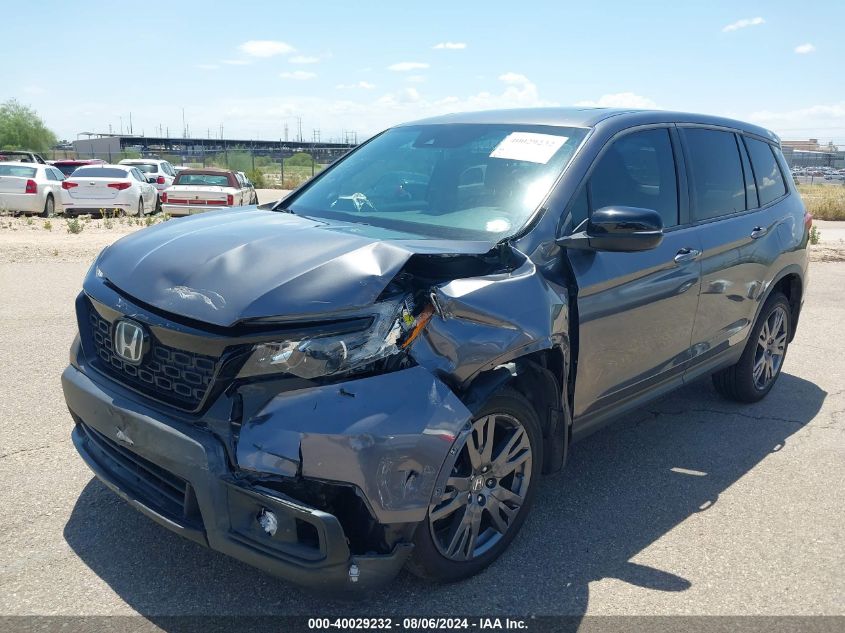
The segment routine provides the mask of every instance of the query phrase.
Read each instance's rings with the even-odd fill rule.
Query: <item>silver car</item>
[[[47,217],[53,216],[57,208],[61,209],[61,189],[64,176],[56,167],[30,162],[2,162],[0,166],[0,211],[21,212],[29,214],[41,214]]]

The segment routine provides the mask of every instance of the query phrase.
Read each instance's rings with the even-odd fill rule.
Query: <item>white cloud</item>
[[[638,109],[653,109],[657,107],[654,101],[649,98],[642,96],[632,92],[622,92],[603,95],[596,100],[585,100],[574,103],[576,106],[583,107],[633,108]]]
[[[753,18],[749,18],[737,20],[737,21],[727,25],[721,30],[724,32],[730,32],[753,26],[757,26],[766,22],[762,17],[755,17]]]
[[[291,72],[282,72],[279,76],[284,79],[299,80],[307,80],[315,78],[317,76],[314,72],[298,71]]]
[[[508,72],[503,74],[498,77],[499,80],[507,84],[523,84],[529,81],[524,75],[512,72]]]
[[[251,40],[241,44],[238,48],[247,55],[254,57],[265,58],[290,53],[296,50],[286,42],[266,40]]]
[[[234,65],[239,66],[248,65],[251,63],[249,60],[237,59],[227,59],[222,61],[222,63],[228,65]]]
[[[765,110],[754,112],[743,118],[773,130],[784,138],[793,138],[824,137],[824,130],[838,130],[845,129],[845,100],[835,103],[813,105],[797,109],[785,111],[775,111]]]
[[[426,79],[424,76],[420,75],[410,75],[405,78],[406,81],[410,83],[423,83]]]
[[[319,62],[320,58],[315,56],[298,55],[290,57],[288,61],[294,64],[314,64]]]
[[[219,68],[220,67],[216,64],[198,64],[195,66],[199,69],[206,70],[214,70]]]
[[[806,43],[795,47],[794,52],[798,54],[808,54],[816,51],[816,47],[810,43]]]
[[[421,70],[429,68],[429,64],[420,62],[400,62],[388,66],[388,70],[399,72],[406,72],[416,70]]]
[[[361,81],[351,84],[339,84],[335,87],[342,90],[349,89],[361,89],[370,90],[375,88],[375,84],[365,81]]]
[[[432,47],[433,49],[446,50],[462,50],[467,48],[467,44],[463,42],[441,42]]]

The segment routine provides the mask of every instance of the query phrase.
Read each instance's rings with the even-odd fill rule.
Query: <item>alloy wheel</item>
[[[778,305],[764,322],[757,340],[753,368],[753,378],[755,387],[759,390],[765,389],[775,378],[780,370],[786,349],[788,329],[787,330],[788,318],[783,306]]]
[[[532,466],[532,452],[529,436],[522,424],[510,414],[500,413],[482,417],[472,423],[442,493],[436,497],[429,510],[429,525],[435,546],[444,557],[458,561],[472,560],[488,551],[501,540],[511,527],[524,503],[530,483]]]

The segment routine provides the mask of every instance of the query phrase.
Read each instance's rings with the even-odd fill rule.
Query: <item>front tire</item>
[[[138,206],[137,211],[137,216],[141,219],[144,215],[144,207],[143,198],[139,198]]]
[[[443,490],[435,493],[426,518],[416,529],[414,553],[408,564],[409,570],[419,577],[440,582],[454,582],[475,575],[496,560],[515,537],[525,520],[534,497],[542,466],[542,432],[539,420],[532,406],[521,394],[507,387],[491,398],[456,442],[457,456]]]
[[[727,399],[747,403],[757,402],[768,394],[780,374],[787,351],[792,329],[791,307],[786,297],[781,292],[775,292],[766,301],[751,332],[740,360],[734,365],[713,374],[712,379],[717,392]]]

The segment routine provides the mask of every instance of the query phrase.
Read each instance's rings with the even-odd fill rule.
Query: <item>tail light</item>
[[[164,176],[161,176],[161,175],[157,177],[156,183],[160,185],[161,185],[165,184],[165,180]]]
[[[227,197],[226,202],[227,206],[232,206],[234,202],[234,199],[232,194],[228,194]]]
[[[813,222],[813,218],[812,214],[808,211],[805,211],[804,217],[804,221],[805,229],[809,230],[812,226]]]
[[[131,183],[127,182],[119,182],[117,183],[110,183],[107,185],[110,189],[111,188],[119,190],[123,190],[128,189],[131,185]]]
[[[62,182],[62,189],[66,190],[70,190],[70,189],[78,186],[78,183],[67,180],[63,181]]]
[[[25,193],[28,194],[37,194],[37,183],[31,179],[26,180]]]
[[[160,199],[162,203],[167,203],[167,194],[166,192],[162,192],[161,196],[160,194]]]

